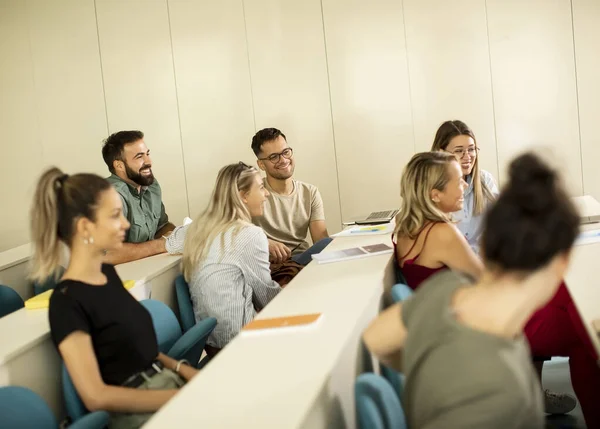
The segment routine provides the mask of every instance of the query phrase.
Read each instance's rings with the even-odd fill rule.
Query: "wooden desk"
[[[363,356],[360,341],[362,332],[379,311],[384,290],[389,290],[394,282],[392,256],[388,254],[368,258],[322,265],[311,263],[259,314],[259,318],[318,312],[323,312],[323,318],[314,329],[291,331],[269,332],[247,336],[239,335],[175,397],[143,427],[151,429],[160,429],[168,427],[187,428],[239,428],[251,426],[263,429],[322,428],[355,428],[354,396],[354,382],[363,365]],[[391,244],[388,234],[379,236],[337,237],[325,251],[383,242]]]
[[[65,415],[60,382],[60,368],[61,360],[50,339],[47,309],[28,310],[22,309],[0,319],[0,386],[11,385],[19,385],[27,387],[38,393],[47,401],[57,418],[62,419]],[[181,257],[163,254],[116,266],[119,276],[124,280],[146,281],[151,287],[151,297],[164,302],[177,312],[174,284],[174,280],[180,273],[179,265]]]

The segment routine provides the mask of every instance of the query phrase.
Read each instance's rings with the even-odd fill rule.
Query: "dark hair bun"
[[[541,211],[552,209],[552,206],[557,204],[557,199],[554,190],[558,183],[558,174],[538,157],[531,153],[526,153],[518,157],[512,161],[509,167],[509,184],[504,191],[513,197],[517,207],[527,213],[535,214]]]
[[[509,182],[502,191],[498,199],[486,213],[482,241],[482,249],[487,264],[505,271],[518,271],[531,272],[544,266],[556,255],[569,250],[577,237],[580,219],[576,210],[560,183],[558,173],[532,153],[527,153],[516,158],[509,166]]]

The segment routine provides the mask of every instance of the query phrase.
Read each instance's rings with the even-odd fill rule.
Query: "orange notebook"
[[[309,314],[263,319],[254,320],[243,327],[241,331],[251,332],[276,328],[285,328],[300,327],[315,324],[321,317],[323,313],[315,313],[313,314]]]

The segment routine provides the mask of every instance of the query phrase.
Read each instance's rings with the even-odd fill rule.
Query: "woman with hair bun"
[[[382,312],[364,333],[364,341],[383,364],[402,370],[406,375],[406,386],[403,398],[410,427],[419,428],[455,427],[466,428],[544,428],[544,409],[540,382],[532,367],[530,350],[534,355],[568,356],[573,387],[582,407],[588,428],[600,427],[600,414],[597,405],[600,398],[600,372],[595,351],[562,280],[568,268],[571,249],[578,234],[580,217],[559,182],[557,173],[529,152],[511,162],[509,183],[484,217],[482,243],[483,268],[480,276],[466,276],[444,268],[422,281],[413,297]],[[427,262],[412,259],[413,264],[436,264],[429,251]],[[414,251],[423,255],[432,241],[427,241],[422,248]]]

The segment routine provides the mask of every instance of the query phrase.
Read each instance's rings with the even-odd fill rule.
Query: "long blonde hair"
[[[477,143],[473,131],[463,122],[459,120],[447,121],[441,124],[436,133],[431,150],[436,151],[446,150],[451,140],[457,136],[464,135],[472,138],[477,148]],[[473,210],[473,215],[477,216],[483,213],[487,202],[495,201],[495,197],[485,183],[481,181],[481,176],[479,164],[479,157],[477,153],[471,174],[471,178],[473,186],[474,199]]]
[[[56,276],[59,266],[61,250],[61,241],[70,247],[75,233],[75,222],[82,216],[94,221],[98,201],[102,192],[108,190],[111,186],[109,182],[102,177],[92,174],[79,174],[68,176],[56,167],[51,167],[39,178],[30,212],[31,237],[34,248],[31,271],[29,278],[35,282],[44,282],[51,276]]]
[[[456,158],[452,153],[439,152],[425,152],[415,154],[405,168],[402,175],[400,187],[402,200],[400,210],[396,220],[396,225],[394,233],[397,236],[403,236],[414,239],[427,222],[451,222],[449,215],[441,211],[433,202],[431,198],[431,190],[436,189],[443,192],[449,180],[449,167],[453,162],[457,162]]]
[[[257,169],[241,162],[223,167],[219,172],[216,181],[208,206],[194,221],[188,230],[185,241],[182,260],[182,269],[185,279],[189,282],[195,269],[205,258],[214,240],[221,234],[221,248],[225,247],[225,236],[224,232],[233,226],[232,240],[233,240],[242,227],[251,223],[251,214],[240,196],[240,192],[249,192],[256,177],[259,173]]]

